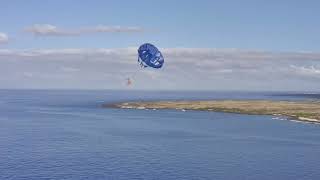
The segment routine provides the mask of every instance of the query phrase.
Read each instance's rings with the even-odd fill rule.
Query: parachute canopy
[[[153,45],[149,43],[144,43],[146,44],[141,45],[138,50],[138,61],[141,67],[148,67],[157,68],[157,69],[162,67],[164,63],[164,59],[160,51]]]

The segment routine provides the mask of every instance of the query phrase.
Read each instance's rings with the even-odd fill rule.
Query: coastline
[[[299,121],[313,123],[320,123],[320,101],[286,101],[264,100],[206,100],[204,101],[158,101],[136,102],[127,102],[111,104],[106,104],[102,106],[107,107],[127,109],[151,109],[155,110],[160,109],[174,109],[184,111],[190,110],[207,111],[222,112],[243,114],[254,115],[262,115],[283,116],[288,117],[289,120]]]

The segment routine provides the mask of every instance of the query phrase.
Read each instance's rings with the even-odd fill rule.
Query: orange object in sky
[[[129,86],[133,83],[132,82],[130,78],[127,78],[127,86]]]

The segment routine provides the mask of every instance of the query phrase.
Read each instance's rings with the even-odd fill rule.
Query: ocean
[[[198,92],[161,91],[155,92],[150,91],[82,90],[0,90],[0,179],[26,180],[43,179],[145,179],[176,180],[180,179],[237,180],[265,180],[320,179],[320,125],[307,123],[295,122],[282,119],[276,119],[272,116],[246,115],[216,112],[208,112],[169,110],[143,110],[102,108],[103,104],[127,101],[144,100],[153,100],[246,99],[293,100],[320,99],[319,95],[311,94],[264,92],[212,92],[208,91]]]

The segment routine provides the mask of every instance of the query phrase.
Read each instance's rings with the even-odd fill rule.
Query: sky
[[[319,49],[320,15],[320,2],[315,0],[302,1],[298,0],[250,0],[232,1],[204,0],[192,1],[164,0],[158,1],[144,0],[130,1],[119,0],[115,1],[55,0],[42,1],[38,0],[21,1],[17,0],[2,0],[0,7],[0,88],[5,89],[135,89],[162,90],[212,90],[315,91],[320,91],[320,53]],[[165,58],[165,66],[159,70],[148,68],[141,70],[137,64],[137,48],[144,42],[153,43],[161,50]],[[126,86],[126,80],[129,76],[133,83],[130,87]]]

